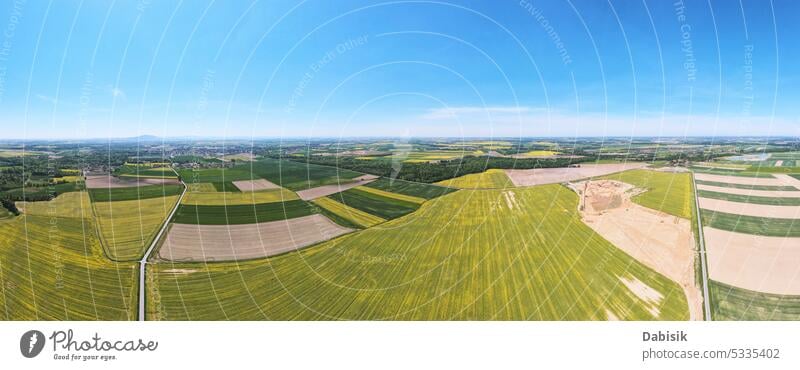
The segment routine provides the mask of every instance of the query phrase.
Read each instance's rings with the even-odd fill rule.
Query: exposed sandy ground
[[[777,294],[800,295],[800,238],[769,237],[745,234],[726,231],[705,227],[704,232],[707,248],[710,277],[715,280],[727,284],[756,291]]]
[[[756,204],[735,202],[705,198],[700,197],[699,200],[699,205],[701,209],[721,212],[738,215],[771,218],[794,219],[800,219],[800,206],[777,206]]]
[[[800,198],[800,191],[779,191],[757,190],[721,187],[720,187],[698,184],[696,189],[701,190],[730,194],[758,197],[794,198]]]
[[[788,186],[792,186],[800,190],[800,180],[797,179],[791,176],[784,174],[774,174],[775,177],[784,183],[784,185]]]
[[[370,175],[365,175],[355,178],[350,182],[333,185],[327,185],[296,192],[300,198],[304,200],[310,200],[326,196],[350,189],[359,186],[367,184],[379,178],[378,176]]]
[[[260,179],[256,180],[247,180],[235,181],[231,182],[241,191],[244,192],[250,192],[263,190],[274,189],[279,189],[279,186],[265,179]]]
[[[342,235],[354,230],[337,225],[322,215],[317,214],[292,219],[255,224],[233,225],[200,225],[172,224],[158,254],[160,259],[175,261],[217,261],[249,259],[274,255],[294,250]]]
[[[710,174],[696,173],[695,176],[696,180],[717,182],[734,184],[749,185],[781,186],[786,185],[779,179],[774,177],[770,178],[756,178],[737,176],[730,176]]]
[[[616,181],[600,180],[571,184],[572,188],[580,194],[586,193],[584,209],[581,211],[582,219],[589,227],[622,250],[644,264],[678,283],[682,288],[689,304],[690,318],[694,320],[703,320],[702,295],[695,283],[695,244],[690,221],[637,205],[631,201],[631,197],[642,191],[629,184]],[[636,284],[626,284],[631,290]]]
[[[165,178],[146,178],[138,177],[122,178],[106,175],[100,175],[98,176],[87,176],[86,183],[86,187],[90,189],[115,188],[133,187],[150,185],[171,184],[169,185],[181,183],[177,179]]]
[[[627,163],[623,164],[586,164],[576,168],[550,168],[538,169],[516,170],[504,170],[515,186],[530,186],[565,182],[597,176],[601,176],[617,172],[646,167],[646,163]]]
[[[784,162],[783,160],[777,160],[774,165],[776,167],[782,167]]]

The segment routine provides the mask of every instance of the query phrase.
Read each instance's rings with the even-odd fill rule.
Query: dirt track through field
[[[122,178],[105,175],[101,175],[99,176],[87,176],[86,181],[86,188],[91,189],[123,188],[130,187],[134,187],[150,185],[176,185],[181,183],[177,179],[161,178]]]
[[[787,185],[780,179],[775,177],[766,178],[762,178],[738,176],[730,176],[698,173],[697,173],[695,175],[696,180],[734,184],[745,185],[768,186],[783,186]]]
[[[359,186],[367,184],[379,178],[378,176],[370,175],[364,175],[353,179],[349,182],[333,185],[326,185],[296,192],[299,197],[304,200],[311,200],[340,192]]]
[[[601,176],[633,169],[643,168],[647,166],[645,163],[626,163],[622,164],[585,164],[580,167],[560,168],[527,169],[523,170],[505,170],[507,175],[516,187],[541,185],[546,184],[561,183],[598,176]]]
[[[354,230],[337,225],[322,215],[316,214],[292,219],[254,224],[232,225],[198,225],[176,224],[172,225],[158,253],[159,259],[177,261],[217,261],[249,259],[274,255],[298,249],[351,232]]]
[[[233,181],[234,186],[243,192],[250,192],[263,190],[274,189],[279,189],[279,186],[265,179],[258,179],[256,180],[249,180]]]
[[[738,215],[758,217],[769,218],[794,219],[800,219],[800,206],[779,206],[734,202],[722,200],[705,198],[700,197],[699,204],[701,209]]]
[[[775,174],[772,176],[774,176],[784,183],[784,185],[788,186],[792,186],[800,190],[800,179],[795,178],[791,176],[784,174]]]
[[[631,201],[631,197],[640,192],[631,185],[617,181],[601,180],[573,184],[570,186],[580,194],[586,193],[584,208],[581,212],[582,220],[597,233],[634,258],[663,275],[680,284],[687,298],[691,320],[703,320],[702,294],[696,284],[695,275],[695,244],[690,221],[643,207]]]
[[[742,288],[761,292],[777,294],[800,295],[800,238],[767,237],[726,231],[705,227],[704,232],[708,250],[710,277],[714,280],[730,285]]]
[[[740,195],[754,197],[763,197],[786,198],[800,198],[800,191],[780,191],[758,190],[723,187],[698,184],[696,189],[701,190],[729,194]]]

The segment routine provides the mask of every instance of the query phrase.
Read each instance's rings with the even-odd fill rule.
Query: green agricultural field
[[[649,208],[687,219],[692,219],[694,215],[694,201],[691,174],[687,173],[675,173],[646,170],[633,170],[601,177],[601,179],[615,180],[627,183],[643,189],[648,190],[632,199],[636,203]]]
[[[717,320],[743,321],[792,320],[800,319],[800,296],[781,295],[758,292],[735,287],[711,280],[709,284],[712,308],[712,317]]]
[[[706,181],[696,180],[697,185],[703,185],[732,188],[752,190],[777,191],[797,191],[798,189],[792,186],[780,186],[758,185],[753,185],[739,184],[718,182],[710,181]]]
[[[300,217],[319,213],[315,206],[300,199],[290,201],[259,204],[225,206],[183,205],[179,207],[172,220],[174,223],[189,224],[214,225],[248,224],[282,220]]]
[[[239,188],[234,185],[232,181],[227,181],[229,182],[216,182],[212,183],[212,185],[215,189],[216,192],[224,192],[233,193],[242,192]]]
[[[252,169],[257,178],[263,178],[278,185],[289,189],[295,191],[326,185],[330,185],[344,183],[363,174],[354,171],[332,167],[297,162],[285,160],[269,159],[264,159],[245,165],[242,168]]]
[[[605,320],[611,317],[627,320],[687,320],[689,316],[686,299],[679,285],[646,267],[600,237],[581,221],[577,210],[578,196],[559,184],[504,191],[515,193],[516,207],[509,207],[503,190],[460,191],[424,205],[412,215],[295,252],[260,260],[204,264],[179,263],[155,264],[148,272],[148,319],[175,320]],[[176,274],[174,269],[187,269],[192,272]],[[224,292],[224,297],[212,295],[211,291]]]
[[[466,189],[495,189],[510,188],[514,186],[510,178],[506,175],[504,171],[499,169],[490,169],[482,173],[470,174],[436,183],[437,185],[455,188]]]
[[[85,190],[85,186],[83,182],[75,182],[73,183],[64,183],[51,185],[31,187],[11,189],[4,193],[15,199],[21,199],[25,196],[33,196],[47,194],[54,196],[54,197],[65,193]]]
[[[396,193],[391,192],[369,187],[361,186],[356,188],[360,189],[358,190],[381,196],[399,200],[417,204],[423,204],[427,199]]]
[[[101,239],[109,258],[119,261],[138,260],[150,244],[180,196],[159,197],[142,200],[134,200],[106,202],[94,202],[93,206]]]
[[[16,204],[18,209],[25,214],[35,216],[89,218],[92,212],[89,197],[86,192],[72,192],[62,194],[50,201],[24,202],[17,202]]]
[[[701,190],[697,192],[699,197],[723,200],[744,203],[783,206],[800,206],[800,198],[784,198],[770,197],[750,196],[744,195],[723,193]]]
[[[362,175],[361,173],[332,167],[276,159],[266,158],[229,168],[183,169],[179,171],[182,179],[188,183],[214,183],[218,191],[238,191],[229,188],[231,181],[266,179],[276,184],[294,191],[325,185],[338,184]],[[221,188],[221,183],[226,183],[225,188]]]
[[[218,168],[196,169],[180,169],[178,172],[182,180],[187,183],[205,183],[226,182],[257,179],[260,177],[253,174],[248,168],[250,167],[239,166],[232,168]]]
[[[763,171],[759,172],[753,172],[749,170],[745,171],[735,170],[718,169],[714,169],[695,167],[691,167],[692,172],[704,174],[711,174],[729,176],[745,177],[758,178],[772,178],[773,176],[769,173]]]
[[[89,193],[93,202],[123,201],[136,200],[142,200],[177,195],[181,194],[183,187],[180,185],[150,185],[146,186],[121,188],[90,189]]]
[[[294,192],[281,188],[279,189],[273,189],[254,192],[234,192],[212,192],[208,193],[200,192],[189,192],[183,199],[182,204],[191,205],[211,205],[215,206],[234,205],[248,205],[264,203],[281,202],[298,199],[298,197]]]
[[[0,296],[0,316],[5,320],[133,320],[136,314],[137,283],[138,269],[136,263],[116,263],[106,259],[96,237],[93,223],[89,218],[23,216],[0,223],[0,285],[2,289]]]
[[[788,219],[766,218],[731,214],[706,210],[701,210],[702,221],[703,225],[722,230],[750,234],[766,236],[787,237],[800,237],[800,220]]]
[[[435,185],[418,183],[396,179],[392,181],[392,180],[385,178],[381,178],[364,186],[390,192],[412,196],[427,199],[431,199],[457,191],[457,189]]]
[[[354,224],[359,228],[368,228],[386,221],[385,219],[373,215],[359,210],[326,197],[322,197],[314,200],[313,203],[325,210],[336,215],[338,217],[346,219],[350,223]]]
[[[177,176],[175,172],[172,168],[168,167],[149,168],[147,167],[132,165],[125,165],[116,169],[113,173],[117,176],[124,177],[140,177],[163,178],[176,178]]]
[[[403,216],[416,210],[419,206],[419,204],[384,196],[361,190],[357,187],[343,192],[337,193],[327,197],[331,199],[351,207],[385,219],[392,219]]]
[[[202,193],[212,192],[216,192],[217,190],[213,183],[191,183],[187,185],[187,193],[193,193],[197,192]]]

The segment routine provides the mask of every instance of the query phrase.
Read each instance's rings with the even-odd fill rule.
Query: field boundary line
[[[694,172],[691,172],[692,181],[692,185],[694,196],[696,215],[698,227],[698,239],[700,247],[700,252],[699,250],[700,257],[702,281],[705,321],[712,321],[710,303],[708,284],[707,258],[703,229],[699,200]]]
[[[183,190],[175,205],[158,232],[153,239],[151,244],[145,252],[142,258],[139,262],[139,286],[138,309],[138,321],[146,321],[145,314],[146,291],[145,287],[146,275],[145,277],[147,261],[165,232],[169,226],[171,220],[180,206],[187,191],[188,187],[179,176],[180,181],[183,186]]]

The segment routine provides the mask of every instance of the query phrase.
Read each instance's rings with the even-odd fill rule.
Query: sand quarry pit
[[[738,233],[720,230],[704,226],[704,234],[707,246],[708,260],[710,278],[723,283],[742,288],[766,293],[792,295],[800,295],[800,247],[800,238],[769,237]]]
[[[512,181],[516,187],[561,183],[598,176],[602,176],[618,172],[647,167],[647,163],[625,163],[623,164],[583,164],[579,167],[557,168],[528,169],[522,170],[505,170],[505,172]]]
[[[265,190],[275,189],[279,189],[279,186],[265,179],[258,179],[256,180],[249,180],[233,181],[234,186],[243,192],[251,192]]]
[[[800,219],[800,206],[777,206],[735,202],[715,199],[703,198],[699,198],[699,205],[701,209],[737,215],[768,218],[795,219]]]
[[[630,184],[609,180],[579,182],[569,185],[582,197],[581,208],[582,220],[592,229],[613,244],[640,262],[679,284],[687,296],[691,320],[703,320],[702,295],[695,283],[695,242],[690,221],[641,206],[632,202],[631,198],[643,191]]]
[[[108,175],[95,175],[86,177],[86,187],[89,189],[96,189],[119,188],[134,187],[152,185],[173,185],[181,183],[177,179],[163,178],[145,178],[139,177],[125,178],[121,178]]]
[[[337,193],[359,186],[367,184],[379,178],[378,176],[370,175],[362,175],[351,180],[351,181],[333,185],[326,185],[296,192],[299,197],[304,200],[311,200]]]
[[[337,225],[322,215],[317,214],[292,219],[254,224],[232,225],[202,225],[172,224],[157,255],[161,260],[181,261],[224,261],[249,259],[270,256],[298,249],[348,233],[354,230]]]

